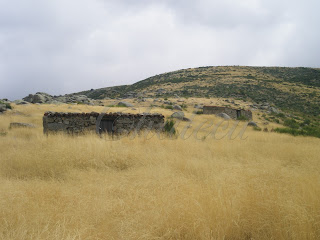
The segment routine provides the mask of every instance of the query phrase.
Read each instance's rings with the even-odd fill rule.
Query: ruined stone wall
[[[134,115],[122,115],[118,117],[115,119],[114,124],[114,132],[118,134],[127,133],[132,131],[136,131],[138,132],[142,130],[162,130],[164,125],[164,116],[159,114],[155,115],[151,114],[138,114]]]
[[[236,119],[237,117],[237,111],[234,109],[229,108],[225,107],[211,106],[204,106],[203,111],[204,114],[212,114],[217,115],[221,113],[225,113],[233,119]]]
[[[162,131],[164,123],[164,116],[160,114],[136,114],[118,113],[100,114],[95,112],[89,113],[66,113],[50,112],[46,112],[43,117],[43,127],[44,133],[64,132],[66,133],[73,134],[89,132],[96,132],[97,124],[99,128],[100,121],[109,120],[113,121],[113,133],[117,134],[128,133],[135,131],[140,131],[146,129],[154,130],[158,130]]]
[[[250,110],[246,110],[242,109],[241,112],[241,116],[244,116],[250,120],[252,120],[253,116],[252,118],[252,112]]]
[[[204,106],[203,111],[204,114],[212,114],[217,115],[221,113],[225,113],[233,119],[237,119],[237,111],[240,111],[240,115],[243,116],[247,117],[250,121],[252,118],[252,112],[249,110],[239,109],[239,110],[226,107],[212,106]]]

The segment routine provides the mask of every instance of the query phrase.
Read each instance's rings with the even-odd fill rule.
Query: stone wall
[[[71,134],[75,134],[89,132],[97,132],[97,126],[100,133],[103,132],[103,128],[101,124],[105,121],[111,122],[112,126],[112,132],[109,133],[120,134],[129,133],[133,131],[140,131],[146,129],[161,131],[163,130],[164,120],[164,116],[160,114],[138,114],[118,113],[100,114],[95,112],[87,113],[66,113],[50,112],[46,112],[43,117],[43,129],[45,134],[57,132],[63,132]]]
[[[254,119],[253,118],[252,113],[250,110],[241,109],[241,116],[244,116],[250,120]]]
[[[212,106],[204,106],[203,109],[203,113],[206,114],[213,114],[217,115],[221,113],[225,113],[233,119],[237,119],[239,113],[241,115],[239,116],[244,116],[250,120],[252,120],[252,113],[250,110],[238,109],[234,109],[226,107]]]

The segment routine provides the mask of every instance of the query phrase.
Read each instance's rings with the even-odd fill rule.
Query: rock
[[[216,115],[223,118],[226,120],[230,120],[232,118],[230,116],[225,113],[221,113]]]
[[[31,94],[30,94],[26,97],[22,99],[25,101],[31,103],[46,103],[48,101],[52,100],[53,98],[52,96],[46,93],[41,92],[37,92],[37,93],[33,95]]]
[[[58,105],[63,103],[56,100],[52,100],[52,101],[45,102],[48,104],[55,104]]]
[[[35,128],[36,126],[32,124],[26,123],[12,122],[14,123],[10,123],[10,128]]]
[[[142,99],[138,99],[138,102],[146,102],[146,99],[144,98],[140,98]]]
[[[173,109],[176,110],[182,111],[182,110],[181,106],[177,105],[175,105],[174,104]]]
[[[251,121],[248,123],[248,126],[258,127],[259,126],[255,123],[257,122]]]
[[[168,105],[172,105],[172,102],[170,101],[164,101],[163,103]]]
[[[23,98],[23,100],[27,102],[32,103],[33,99],[33,95],[31,94],[29,94],[29,95]]]
[[[45,103],[47,99],[46,98],[46,97],[42,95],[37,93],[37,95],[36,93],[33,97],[32,103]]]
[[[36,103],[43,104],[43,103],[50,104],[71,103],[76,103],[92,105],[93,103],[92,99],[89,98],[85,95],[72,95],[56,96],[52,96],[46,93],[41,92],[37,92],[35,95],[30,94],[26,97],[22,99],[25,101],[31,103],[38,104]]]
[[[48,128],[52,130],[53,131],[65,131],[67,127],[65,124],[61,123],[48,123]]]
[[[160,88],[155,92],[160,93],[164,93],[166,90],[162,88]]]
[[[274,113],[279,114],[281,112],[279,110],[273,107],[271,107],[270,110],[273,114]]]
[[[53,100],[63,103],[67,103],[67,97],[61,96],[57,97]]]
[[[0,112],[5,112],[7,109],[5,104],[0,104]]]
[[[203,109],[203,106],[201,105],[196,104],[195,103],[194,108],[199,109]]]
[[[134,107],[133,104],[126,102],[122,101],[117,104],[119,106],[131,107]]]
[[[185,117],[184,116],[182,120],[187,122],[191,122],[191,119]]]
[[[30,103],[23,100],[16,100],[12,103],[15,103],[17,105],[26,105]]]
[[[73,96],[74,101],[80,103],[78,102],[86,104],[90,103],[90,99],[88,99],[88,97],[84,95],[75,95],[77,96]]]
[[[172,118],[176,118],[182,120],[183,120],[185,115],[184,114],[181,110],[180,112],[174,112],[171,116]]]

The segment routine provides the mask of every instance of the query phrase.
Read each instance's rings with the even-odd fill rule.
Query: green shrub
[[[241,116],[237,118],[237,120],[242,121],[248,121],[249,120],[246,116],[242,115]]]
[[[120,103],[115,107],[128,107],[124,104]]]
[[[2,101],[0,101],[0,104],[4,104],[5,105],[7,109],[12,109],[12,107],[10,103],[6,103]]]
[[[166,133],[170,135],[174,135],[176,134],[176,130],[174,126],[175,125],[175,121],[171,119],[170,120],[166,120],[164,127],[165,134]]]
[[[311,120],[309,119],[305,119],[303,123],[302,122],[301,126],[310,125],[311,124]]]
[[[173,106],[172,105],[168,105],[163,108],[168,109],[172,110],[173,108]]]
[[[279,113],[275,115],[280,118],[285,118],[285,114],[283,113]]]
[[[258,131],[259,131],[263,130],[259,127],[255,126],[254,125],[253,130]]]
[[[0,137],[3,137],[7,135],[7,132],[0,132]]]
[[[203,110],[196,110],[198,111],[194,111],[194,113],[199,115],[202,114],[203,114]]]
[[[305,136],[311,136],[315,137],[320,138],[320,128],[312,127],[306,126],[308,127],[303,128],[303,129],[285,128],[277,128],[273,131],[280,133],[285,133],[290,134],[294,136],[300,136],[298,135]]]
[[[12,107],[10,103],[5,103],[7,109],[12,109]]]
[[[298,121],[297,123],[296,120],[292,119],[286,119],[284,122],[284,126],[286,126],[293,129],[298,129],[299,127]]]
[[[181,107],[182,108],[186,110],[187,109],[187,105],[185,104],[182,104],[180,105]]]

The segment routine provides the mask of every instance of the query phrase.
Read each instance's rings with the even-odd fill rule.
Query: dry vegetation
[[[32,105],[28,106],[15,106],[15,110],[0,117],[0,132],[8,132],[0,136],[0,239],[179,239],[320,239],[320,157],[319,138],[295,137],[273,133],[256,132],[251,129],[246,130],[247,140],[230,139],[215,140],[210,137],[196,139],[192,136],[186,140],[153,137],[148,139],[142,136],[113,140],[92,135],[76,137],[60,135],[46,137],[42,133],[41,123],[43,112],[47,110],[66,111],[102,111],[102,107],[71,106],[65,105],[58,106]],[[8,129],[9,123],[14,121],[33,123],[39,127],[33,129]],[[195,130],[197,124],[206,120],[219,121],[211,116],[198,116],[189,131]],[[168,115],[170,110],[160,110]],[[203,129],[199,134],[205,134],[207,130]]]

